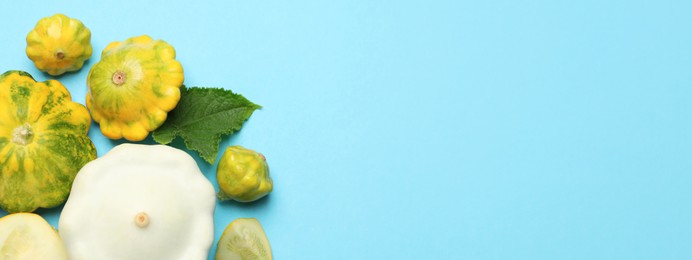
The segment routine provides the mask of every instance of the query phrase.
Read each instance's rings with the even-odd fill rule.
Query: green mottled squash
[[[17,212],[31,212],[39,208],[51,208],[59,205],[66,200],[76,174],[86,163],[96,158],[96,149],[87,134],[90,124],[90,119],[87,109],[82,105],[71,101],[71,96],[67,89],[58,81],[52,80],[37,83],[28,73],[20,71],[8,71],[0,76],[0,208],[12,213]]]

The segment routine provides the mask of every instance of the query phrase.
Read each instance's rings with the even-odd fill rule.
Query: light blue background
[[[81,19],[93,32],[94,55],[87,67],[97,61],[105,44],[145,33],[173,44],[185,69],[186,85],[223,87],[234,90],[265,107],[253,115],[241,132],[223,142],[222,147],[236,143],[262,152],[268,157],[276,190],[267,198],[255,204],[219,203],[215,212],[216,239],[228,223],[237,217],[258,217],[268,235],[277,259],[692,259],[692,134],[692,4],[688,1],[321,1],[218,1],[203,3],[140,0],[96,3],[85,1],[27,1],[0,8],[0,70],[24,69],[43,81],[50,77],[37,71],[24,54],[25,36],[39,18],[59,12]],[[84,102],[86,69],[60,77],[78,102]],[[95,124],[90,133],[101,156],[117,143],[104,138]],[[38,211],[56,226],[59,209]],[[198,161],[205,174],[214,182],[215,167]]]

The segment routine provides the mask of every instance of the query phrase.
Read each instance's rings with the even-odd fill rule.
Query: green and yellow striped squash
[[[54,76],[62,74],[66,72],[79,70],[87,59],[92,55],[91,36],[90,30],[79,20],[61,14],[57,14],[52,16],[43,18],[39,20],[34,29],[30,31],[26,38],[27,45],[26,50],[26,54],[34,63],[38,69]]]
[[[92,66],[87,79],[87,85],[89,89],[86,99],[86,103],[94,121],[99,122],[102,134],[111,139],[117,139],[124,138],[131,141],[141,141],[152,131],[158,128],[166,120],[168,112],[175,108],[180,99],[180,88],[184,80],[183,67],[175,58],[175,50],[171,45],[161,40],[154,40],[146,34],[119,42],[110,43],[102,52],[101,60]]]
[[[82,105],[71,101],[71,96],[67,89],[58,81],[52,80],[37,83],[28,73],[21,71],[8,71],[0,76],[0,207],[8,212],[31,212],[39,208],[50,208],[60,205],[66,200],[77,172],[87,163],[96,158],[96,149],[87,134],[90,124],[90,119],[87,109]]]

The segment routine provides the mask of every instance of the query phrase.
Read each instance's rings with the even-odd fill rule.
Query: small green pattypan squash
[[[224,200],[232,199],[241,202],[249,202],[257,200],[263,197],[272,191],[273,187],[273,182],[270,176],[266,158],[261,154],[249,149],[239,146],[230,146],[225,151],[219,163],[217,170],[217,179],[220,189],[218,195],[219,199]]]

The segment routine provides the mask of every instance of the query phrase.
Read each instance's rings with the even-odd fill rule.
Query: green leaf
[[[243,124],[255,110],[262,107],[251,102],[241,95],[219,88],[204,88],[196,87],[186,88],[184,85],[181,89],[181,98],[176,108],[168,113],[168,117],[164,124],[153,132],[152,136],[155,141],[162,144],[167,144],[173,141],[178,136],[183,139],[187,148],[198,152],[202,158],[211,164],[216,160],[219,145],[222,135],[228,135],[240,130]]]

